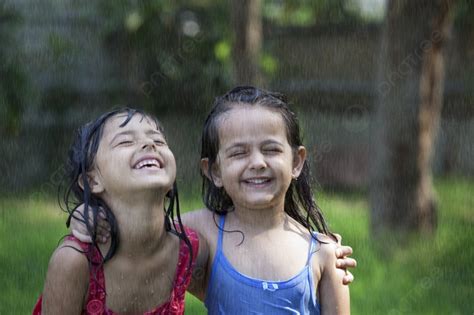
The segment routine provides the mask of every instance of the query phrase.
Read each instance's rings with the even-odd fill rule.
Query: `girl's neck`
[[[267,208],[254,209],[243,207],[235,206],[234,210],[231,215],[234,219],[236,224],[241,227],[245,227],[246,230],[252,230],[257,232],[267,230],[278,228],[283,226],[287,220],[288,217],[284,211],[284,204],[276,206]]]
[[[132,198],[115,198],[107,202],[110,207],[113,211],[117,222],[120,244],[116,256],[125,256],[131,258],[138,258],[155,254],[162,246],[167,236],[164,224],[165,220],[165,215],[163,209],[164,201],[164,197],[160,198],[156,196],[149,197],[141,195],[136,195]]]

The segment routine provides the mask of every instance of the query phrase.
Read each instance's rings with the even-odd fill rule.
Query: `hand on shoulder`
[[[322,314],[350,314],[350,305],[349,290],[348,286],[343,285],[343,279],[346,274],[345,270],[336,267],[336,251],[338,248],[337,243],[334,242],[330,243],[320,243],[318,258],[319,258],[320,278],[321,276],[318,286]]]
[[[353,252],[352,248],[349,246],[342,245],[342,239],[341,235],[334,233],[335,238],[321,233],[315,232],[316,236],[319,241],[325,243],[332,244],[336,243],[336,249],[334,253],[336,258],[335,264],[338,269],[343,270],[345,274],[342,280],[343,284],[347,285],[352,283],[354,281],[354,277],[351,272],[346,269],[351,268],[355,268],[357,265],[357,260],[347,256],[351,256]]]
[[[320,267],[322,272],[328,268],[335,269],[335,272],[339,275],[341,275],[341,284],[342,282],[342,277],[346,274],[344,269],[337,268],[336,263],[337,259],[338,243],[331,239],[331,240],[325,243],[323,242],[319,242],[320,246],[319,252],[319,258],[321,263]],[[326,239],[331,238],[326,236]],[[319,237],[318,240],[322,240]]]

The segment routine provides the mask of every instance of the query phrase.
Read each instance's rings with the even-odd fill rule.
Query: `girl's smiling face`
[[[153,119],[136,113],[125,126],[120,127],[126,118],[126,114],[117,114],[106,121],[96,157],[92,174],[93,185],[91,185],[92,193],[103,193],[107,195],[122,196],[128,193],[142,191],[147,189],[169,191],[172,186],[176,176],[176,165],[174,157],[168,146],[164,137]]]
[[[236,208],[242,207],[256,209],[284,206],[285,196],[292,179],[296,178],[300,173],[306,157],[306,151],[302,146],[293,150],[288,143],[285,123],[281,114],[261,106],[247,106],[239,104],[221,116],[218,123],[219,143],[219,150],[213,176],[215,185],[224,188]]]

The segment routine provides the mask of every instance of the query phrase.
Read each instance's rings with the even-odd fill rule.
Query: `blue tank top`
[[[313,254],[316,240],[312,239],[307,262],[303,270],[289,280],[283,281],[268,281],[252,278],[239,273],[230,263],[224,255],[222,250],[225,216],[220,217],[217,248],[211,271],[205,302],[209,315],[224,314],[228,315],[239,314],[270,314],[274,315],[283,314],[320,314],[320,306],[316,299],[311,262],[312,252]]]

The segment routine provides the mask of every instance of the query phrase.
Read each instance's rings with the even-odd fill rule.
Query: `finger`
[[[357,266],[357,262],[355,259],[349,258],[344,258],[340,259],[337,259],[336,263],[336,267],[339,268],[343,269],[350,268],[354,268]]]
[[[108,228],[106,227],[101,226],[97,226],[96,231],[97,235],[104,236],[108,236],[106,237],[110,236],[110,232]]]
[[[109,222],[107,221],[107,217],[104,208],[100,207],[98,208],[97,223],[97,228],[101,227],[102,228],[109,231],[111,230]]]
[[[336,238],[338,244],[341,245],[342,243],[342,237],[341,235],[337,233],[333,233]]]
[[[97,234],[96,236],[98,241],[104,243],[106,242],[108,238],[110,238],[111,235],[109,231],[100,227],[98,227],[97,230]]]
[[[101,217],[105,219],[106,218],[105,211],[102,207],[98,207],[98,213]]]
[[[103,219],[104,220],[108,219],[107,218],[105,212],[105,210],[101,207],[99,207],[99,213],[98,211],[99,218]]]
[[[106,220],[102,218],[98,218],[97,223],[97,228],[99,228],[109,231],[111,230],[110,225]]]
[[[107,229],[108,223],[106,220],[106,217],[104,213],[102,212],[98,212],[96,220],[96,228],[99,228],[97,227],[102,226]],[[92,210],[90,208],[89,213],[88,221],[89,225],[89,226],[93,227],[94,225],[94,215]]]
[[[345,258],[343,257],[348,256],[352,255],[353,251],[351,247],[349,246],[339,246],[335,251],[337,259],[338,258]]]
[[[74,229],[73,228],[72,233],[73,235],[82,242],[87,243],[92,243],[92,238],[88,235],[82,233]]]
[[[354,280],[354,275],[353,277],[352,273],[348,272],[347,273],[343,278],[343,283],[344,285],[348,285],[352,283]]]

